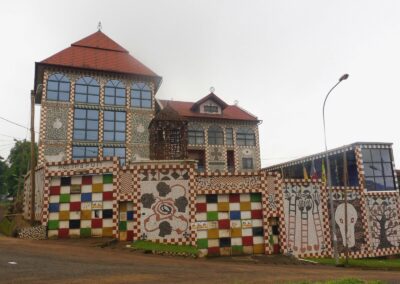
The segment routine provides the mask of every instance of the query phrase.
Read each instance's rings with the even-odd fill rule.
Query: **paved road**
[[[177,257],[172,257],[149,255],[138,252],[133,252],[120,246],[113,248],[100,248],[94,244],[100,240],[56,240],[36,241],[22,240],[0,237],[0,282],[5,283],[109,283],[270,283],[306,280],[322,280],[346,277],[355,277],[367,280],[384,280],[390,283],[400,283],[400,272],[380,271],[366,271],[354,269],[337,268],[315,265],[284,265],[238,262],[227,261],[219,259],[188,259]],[[12,264],[8,262],[15,262],[18,264]]]

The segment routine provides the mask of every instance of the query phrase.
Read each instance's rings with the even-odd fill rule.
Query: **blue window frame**
[[[366,186],[368,191],[375,191],[395,190],[394,176],[392,163],[393,159],[390,149],[371,149],[363,148],[362,153]]]
[[[237,130],[236,139],[237,145],[244,146],[256,146],[255,135],[252,129],[241,128]]]
[[[222,128],[214,125],[215,126],[211,126],[208,130],[208,144],[213,145],[223,145],[224,143],[224,134]]]
[[[111,80],[106,83],[105,88],[105,102],[103,102],[107,105],[125,105],[126,103],[125,87],[124,87],[123,83],[117,80]]]
[[[134,83],[131,88],[131,105],[132,107],[143,108],[152,108],[152,99],[151,90],[149,86],[147,84],[143,83]]]
[[[126,152],[124,147],[104,147],[103,150],[103,157],[114,157],[114,156],[119,158],[121,165],[124,165],[126,160],[125,157],[125,152]]]
[[[73,159],[80,159],[93,158],[97,158],[98,154],[98,149],[97,147],[89,146],[73,146],[72,153]]]
[[[77,102],[93,104],[99,104],[99,91],[100,89],[99,84],[94,78],[90,77],[83,77],[76,81],[75,86],[75,101]]]
[[[69,78],[64,75],[60,73],[50,75],[47,81],[47,100],[56,101],[69,101],[70,91],[70,82]]]
[[[98,136],[99,114],[99,110],[91,110],[87,109],[75,108],[74,117],[74,125],[73,140],[81,140],[98,141]]]
[[[106,141],[114,141],[123,142],[125,141],[126,121],[126,114],[125,112],[117,111],[104,111],[104,117],[103,140]]]

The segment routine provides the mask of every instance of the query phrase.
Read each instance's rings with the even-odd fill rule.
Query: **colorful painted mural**
[[[320,254],[327,250],[327,244],[324,237],[324,226],[325,222],[323,214],[324,210],[323,203],[325,200],[321,194],[321,189],[319,185],[310,183],[306,184],[298,183],[299,184],[284,183],[283,187],[284,201],[284,211],[286,227],[288,252],[296,255],[303,254]]]
[[[189,185],[188,170],[169,170],[159,171],[145,170],[140,173],[141,179],[140,187],[141,191],[140,204],[141,202],[141,226],[140,228],[141,234],[140,238],[144,239],[165,241],[186,238],[190,238]]]
[[[133,241],[134,219],[133,203],[131,202],[120,202],[119,205],[119,240],[122,241]]]

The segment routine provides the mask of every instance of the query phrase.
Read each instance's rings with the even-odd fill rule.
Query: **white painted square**
[[[120,212],[119,219],[121,221],[127,221],[127,213],[125,212]]]
[[[76,238],[80,237],[80,229],[70,229],[69,232],[69,236],[73,238],[75,237]]]
[[[218,211],[217,203],[208,203],[207,206],[207,211],[209,212],[214,211]]]
[[[92,193],[92,201],[102,201],[103,198],[103,194],[101,193]]]
[[[252,202],[251,205],[251,209],[253,210],[257,210],[262,209],[262,207],[261,202]]]
[[[91,229],[92,236],[95,237],[101,237],[102,235],[102,228],[93,228],[95,229]]]
[[[208,228],[208,222],[206,221],[202,222],[197,222],[193,224],[193,228],[199,231],[202,230],[207,230]]]
[[[81,205],[81,210],[91,210],[92,208],[92,202],[82,202]]]
[[[206,203],[206,196],[204,195],[197,195],[196,198],[196,203]]]
[[[230,230],[226,229],[220,229],[219,232],[219,237],[221,238],[225,238],[230,237]]]
[[[196,221],[206,221],[207,219],[207,215],[204,211],[203,213],[196,213]]]
[[[49,201],[50,199],[50,203],[59,203],[60,197],[59,195],[55,195],[55,197],[53,194],[51,197],[50,195]]]
[[[230,211],[239,211],[240,209],[240,203],[229,203],[229,207]]]
[[[113,190],[113,184],[103,184],[103,192],[112,192]]]
[[[255,227],[262,227],[263,225],[263,220],[261,219],[253,219],[252,222],[252,226]]]
[[[127,224],[127,229],[128,231],[132,231],[134,228],[134,222],[132,221],[128,221]]]
[[[80,202],[81,200],[81,194],[71,194],[70,197],[70,202]]]
[[[70,186],[61,186],[61,191],[60,189],[61,194],[69,194],[70,192]]]
[[[250,228],[242,228],[242,236],[252,236],[253,234],[252,229]]]
[[[71,211],[70,214],[70,220],[79,220],[81,216],[80,211]]]
[[[58,230],[48,230],[48,236],[49,238],[54,237],[58,237]]]
[[[112,227],[113,227],[113,219],[103,219],[103,228]]]
[[[59,206],[60,211],[69,211],[70,207],[70,204],[68,203],[60,203],[60,208]]]
[[[69,221],[59,221],[59,228],[62,229],[68,229],[69,227]]]
[[[231,220],[230,223],[231,228],[241,228],[241,221],[239,220]]]
[[[200,239],[206,239],[207,237],[207,231],[205,230],[200,230],[202,231],[197,231],[197,238]]]
[[[81,192],[84,193],[91,193],[92,191],[92,185],[82,185],[81,188]]]
[[[251,211],[241,211],[241,219],[251,219]]]
[[[81,228],[91,228],[91,220],[81,220]]]
[[[133,211],[133,203],[131,202],[127,202],[127,211]],[[111,206],[110,210],[112,208]]]
[[[242,220],[241,222],[242,228],[252,228],[252,220]]]
[[[248,193],[244,193],[246,194],[240,194],[240,202],[246,202],[250,201],[250,194]]]
[[[208,224],[208,229],[217,229],[218,227],[218,222],[216,221],[209,221]]]
[[[218,220],[222,220],[229,219],[229,213],[227,212],[218,212]]]
[[[231,246],[241,246],[242,244],[242,238],[231,238]]]
[[[208,239],[208,247],[219,247],[219,239]]]
[[[49,216],[49,220],[59,220],[59,213],[57,212],[52,212],[54,213],[50,213]]]
[[[103,182],[103,176],[101,175],[94,175],[92,178],[92,184],[102,184]]]
[[[51,177],[50,186],[60,186],[61,184],[61,178],[59,177],[53,177],[52,179]]]
[[[80,176],[72,176],[71,180],[71,184],[78,185],[82,184],[82,177]]]
[[[229,199],[228,195],[224,194],[220,194],[222,195],[218,195],[218,202],[229,202]]]
[[[113,201],[103,201],[103,209],[113,209]]]
[[[263,244],[264,242],[264,237],[259,236],[255,236],[254,238],[253,236],[253,244]]]

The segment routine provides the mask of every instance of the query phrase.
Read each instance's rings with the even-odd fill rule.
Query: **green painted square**
[[[112,184],[113,182],[113,175],[111,174],[104,174],[103,177],[103,184]]]
[[[91,237],[91,228],[81,228],[80,231],[80,236],[83,237]]]
[[[208,239],[197,239],[197,248],[200,249],[207,249],[208,247]]]
[[[62,194],[61,193],[59,202],[62,203],[69,203],[70,201],[70,195],[68,194]]]
[[[231,249],[232,249],[232,253],[233,255],[242,254],[243,252],[243,246],[232,246]]]
[[[119,224],[119,230],[122,231],[127,231],[127,222],[125,221],[120,221]]]
[[[261,194],[259,193],[251,193],[250,196],[251,202],[261,202]]]
[[[51,230],[55,230],[59,228],[59,221],[57,220],[49,220],[48,223],[48,229]]]
[[[217,221],[218,219],[218,212],[216,211],[210,211],[212,212],[207,212],[207,221]]]

